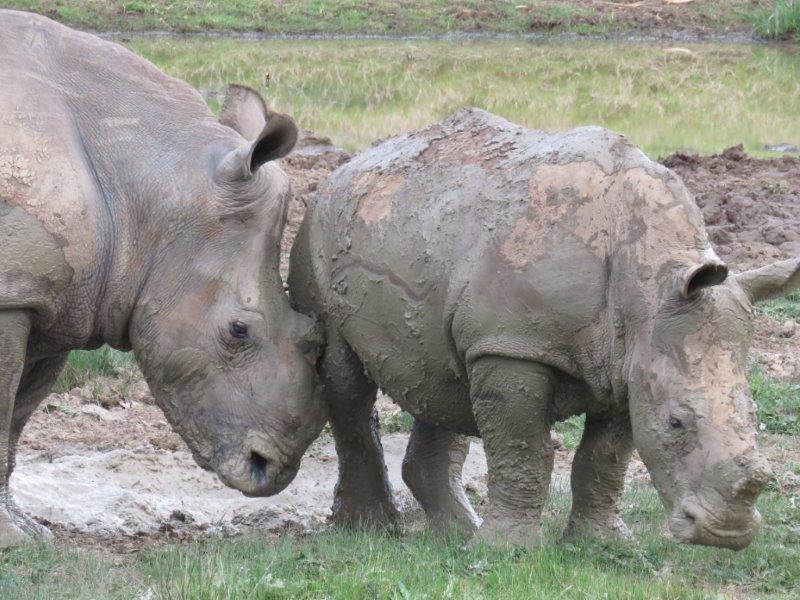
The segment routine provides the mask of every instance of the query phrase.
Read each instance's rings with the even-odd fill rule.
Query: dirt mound
[[[703,213],[710,237],[719,255],[737,270],[762,265],[770,261],[800,255],[800,158],[787,156],[773,159],[758,159],[746,155],[741,145],[726,150],[720,154],[709,156],[692,155],[678,152],[662,159],[662,163],[678,173],[694,196]]]

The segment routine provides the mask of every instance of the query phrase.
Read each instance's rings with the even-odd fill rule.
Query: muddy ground
[[[294,483],[276,498],[249,499],[219,483],[215,477],[196,466],[182,440],[170,428],[134,366],[112,379],[96,381],[86,388],[50,396],[34,416],[23,434],[18,466],[11,483],[22,507],[53,529],[57,537],[104,545],[123,551],[151,543],[221,532],[235,534],[254,527],[262,531],[306,530],[325,526],[337,469],[333,441],[326,432],[311,448]],[[800,254],[800,158],[756,159],[745,155],[740,148],[731,148],[719,155],[704,157],[677,153],[661,160],[680,174],[700,204],[719,255],[736,270]],[[283,265],[307,203],[324,177],[350,157],[327,140],[306,134],[295,153],[283,161],[295,189],[283,251]],[[800,329],[790,323],[780,323],[760,317],[752,357],[764,364],[768,376],[800,379]],[[400,433],[383,436],[391,479],[409,523],[419,523],[420,514],[399,476],[407,435]],[[485,497],[485,462],[479,442],[475,441],[465,469],[465,481],[474,498]],[[557,490],[567,490],[571,451],[558,449],[553,487]],[[640,461],[634,460],[628,477],[645,482],[648,477]],[[378,404],[384,416],[398,409],[385,397]]]

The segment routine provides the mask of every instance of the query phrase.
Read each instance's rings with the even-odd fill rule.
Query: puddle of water
[[[364,148],[377,139],[434,122],[467,105],[478,106],[535,129],[558,130],[585,124],[602,125],[625,134],[654,157],[682,148],[707,153],[743,142],[749,152],[765,155],[764,144],[800,142],[800,51],[797,47],[718,43],[671,45],[620,42],[536,43],[522,40],[478,41],[301,40],[159,39],[135,38],[125,43],[171,74],[186,79],[203,92],[215,109],[227,81],[247,84],[261,90],[274,108],[293,114],[301,126],[332,137],[335,142],[351,150]]]

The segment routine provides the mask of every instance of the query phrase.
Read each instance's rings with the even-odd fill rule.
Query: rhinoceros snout
[[[669,519],[669,529],[676,538],[683,543],[712,546],[739,550],[743,549],[749,545],[760,528],[761,516],[758,510],[753,507],[739,509],[732,511],[722,508],[716,513],[703,507],[696,499],[690,499],[682,502],[679,507]]]
[[[249,497],[258,497],[275,495],[287,487],[295,477],[298,469],[296,465],[283,464],[283,461],[272,459],[268,453],[258,449],[248,449],[245,453],[244,460],[248,466],[249,479],[245,478],[235,485],[245,495]]]

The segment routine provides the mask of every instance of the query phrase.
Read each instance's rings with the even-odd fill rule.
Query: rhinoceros
[[[267,112],[261,97],[243,88],[232,88],[219,123],[196,91],[118,45],[67,28],[37,15],[1,10],[0,19],[0,425],[0,546],[12,545],[43,530],[14,504],[8,486],[19,436],[29,416],[55,382],[70,350],[105,345],[133,351],[158,404],[189,445],[199,465],[214,470],[224,483],[252,496],[276,493],[292,480],[303,452],[326,420],[317,395],[313,321],[291,309],[278,270],[280,241],[290,194],[289,180],[274,161],[291,151],[298,132],[290,117]],[[256,114],[261,126],[248,141],[232,128],[246,129]]]
[[[585,428],[571,468],[572,507],[565,534],[571,537],[630,537],[618,508],[631,451],[637,449],[668,512],[670,531],[682,542],[739,549],[751,542],[761,519],[753,503],[772,475],[756,445],[755,408],[745,376],[754,302],[800,287],[800,259],[789,260],[733,275],[709,244],[698,208],[677,175],[649,159],[622,136],[595,126],[551,134],[526,129],[477,109],[466,109],[441,123],[380,143],[338,169],[320,190],[307,213],[291,253],[289,283],[293,306],[318,320],[327,340],[319,370],[340,462],[333,512],[337,521],[390,523],[397,514],[386,475],[373,407],[378,387],[415,418],[401,474],[433,524],[451,523],[491,543],[536,544],[540,538],[540,521],[554,460],[551,425],[572,415],[586,414]],[[481,524],[465,496],[460,476],[469,444],[465,436],[482,436],[488,463],[488,509]]]

